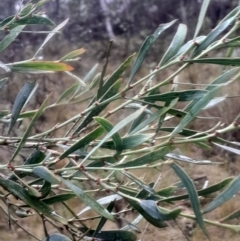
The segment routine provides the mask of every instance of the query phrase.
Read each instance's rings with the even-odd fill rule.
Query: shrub
[[[169,220],[177,221],[179,217],[194,219],[207,237],[209,237],[205,224],[218,226],[239,232],[240,226],[225,223],[239,216],[239,210],[218,221],[203,218],[205,214],[215,209],[233,197],[239,191],[240,177],[229,177],[213,185],[196,188],[193,181],[181,166],[181,162],[193,164],[208,165],[217,163],[206,160],[197,160],[178,154],[174,150],[184,144],[193,144],[200,148],[211,148],[217,146],[229,151],[239,154],[239,150],[235,148],[239,143],[229,141],[222,138],[222,134],[239,129],[238,115],[228,126],[220,122],[208,130],[196,130],[187,128],[196,119],[200,118],[199,113],[203,110],[211,108],[224,101],[226,97],[215,97],[219,89],[238,79],[240,60],[231,56],[214,58],[206,57],[209,53],[213,54],[220,49],[228,49],[230,54],[239,44],[239,37],[232,37],[239,26],[239,6],[231,12],[206,36],[198,36],[209,1],[203,2],[193,40],[186,42],[187,26],[179,23],[177,31],[158,66],[146,76],[136,80],[135,76],[147,55],[148,51],[156,39],[168,28],[176,24],[176,20],[159,26],[154,33],[146,38],[137,55],[131,55],[109,76],[105,76],[112,42],[107,50],[106,61],[101,72],[96,74],[97,66],[93,67],[83,80],[71,72],[72,68],[67,62],[78,60],[78,56],[83,53],[85,49],[77,49],[55,61],[36,60],[39,52],[57,32],[66,25],[67,20],[48,32],[46,39],[31,59],[12,63],[1,63],[2,75],[0,83],[1,89],[7,81],[10,73],[32,75],[32,81],[26,82],[17,95],[11,111],[1,110],[1,123],[9,129],[0,139],[1,145],[13,151],[11,158],[6,158],[0,167],[1,172],[0,183],[2,189],[0,197],[4,205],[0,206],[10,223],[14,223],[26,231],[17,221],[38,214],[41,218],[46,237],[41,240],[79,240],[83,238],[98,240],[136,240],[135,232],[140,232],[136,225],[143,219],[159,228],[165,228]],[[1,30],[8,33],[0,43],[0,51],[5,50],[29,24],[54,25],[51,20],[36,12],[45,1],[36,1],[32,0],[19,10],[17,14],[9,17],[0,23]],[[40,107],[26,112],[25,107],[38,88],[38,74],[45,74],[62,71],[73,78],[74,84],[64,91],[54,103],[50,104],[51,94],[48,95]],[[224,66],[223,73],[202,89],[193,88],[177,91],[178,84],[174,78],[193,63],[200,64],[215,64]],[[46,109],[53,109],[58,106],[67,106],[85,101],[87,103],[86,108],[71,118],[40,133],[34,133],[34,127]],[[157,189],[158,183],[164,166],[168,166],[173,170],[180,181],[164,188]],[[90,209],[99,215],[87,219],[99,220],[98,225],[93,229],[84,222],[82,215]],[[29,124],[21,136],[12,136],[16,123],[29,118]],[[185,213],[181,208],[172,208],[180,200],[189,200],[194,214]],[[117,230],[101,231],[107,220],[121,222],[125,225]],[[155,75],[169,68],[173,72],[170,76],[158,83],[153,82]],[[67,201],[77,199],[87,206],[76,213],[74,208]],[[220,192],[204,208],[200,204],[199,199]],[[61,232],[65,229],[65,234],[48,234],[46,222],[51,224]],[[127,203],[121,210],[113,212],[114,205],[122,199]],[[132,210],[136,210],[137,214],[131,222],[122,216]],[[121,76],[134,60],[128,80],[122,80]],[[141,175],[148,171],[152,174],[151,183],[147,183]],[[62,210],[54,204],[59,204],[72,215],[61,215]],[[20,154],[26,159],[22,165],[17,159]],[[10,208],[18,218],[11,216]],[[175,194],[180,190],[187,190],[180,194]],[[39,240],[30,230],[29,234]],[[82,185],[82,181],[91,185]],[[67,133],[61,130],[67,128]]]

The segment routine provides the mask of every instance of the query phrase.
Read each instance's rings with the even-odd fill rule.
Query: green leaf
[[[2,89],[4,85],[5,85],[9,78],[7,77],[0,80],[0,89]]]
[[[78,81],[77,83],[74,84],[64,91],[61,95],[56,102],[56,104],[60,102],[64,99],[70,94],[78,89],[79,85],[80,85]]]
[[[72,193],[63,193],[65,194],[60,194],[52,196],[53,197],[46,198],[42,200],[45,204],[50,205],[52,205],[56,203],[61,202],[67,201],[76,197],[76,194]]]
[[[70,154],[89,144],[90,142],[94,140],[100,136],[104,133],[104,129],[102,127],[98,127],[98,128],[94,130],[85,136],[81,138],[81,139],[69,147],[65,152],[60,155],[59,160],[60,160],[66,157]]]
[[[36,25],[34,24],[40,25],[40,24],[53,26],[55,25],[53,21],[51,19],[38,15],[36,15],[32,14],[34,15],[29,15],[28,17],[21,19],[17,19],[16,20],[15,16],[8,19],[12,20],[14,17],[15,19],[11,24],[10,22],[9,26],[7,23],[7,27],[10,29],[12,29],[16,27],[16,26],[23,25]]]
[[[102,231],[95,235],[94,235],[96,231],[82,227],[79,228],[81,232],[86,234],[86,237],[91,237],[90,240],[94,240],[95,239],[105,241],[136,241],[137,239],[136,235],[133,233],[128,231],[120,230],[114,230]]]
[[[202,90],[186,90],[184,91],[173,91],[168,93],[162,94],[152,95],[141,97],[146,101],[151,101],[149,100],[168,102],[174,100],[175,98],[179,98],[178,101],[188,101],[202,98],[207,92],[208,91]]]
[[[234,16],[221,23],[214,29],[213,29],[210,33],[196,48],[193,53],[193,56],[197,56],[198,55],[212,43],[216,37],[217,37],[233,22],[236,18],[236,16]]]
[[[240,155],[240,150],[235,148],[224,145],[222,145],[218,143],[213,142],[213,144],[223,149],[231,152],[235,154]]]
[[[214,184],[208,187],[203,189],[197,190],[198,196],[206,196],[215,192],[219,191],[228,185],[233,179],[233,177],[229,177],[220,182],[216,184]],[[190,196],[187,194],[183,194],[185,195],[181,195],[169,197],[165,199],[159,201],[162,202],[169,202],[174,201],[187,199]],[[160,191],[157,192],[157,193],[162,196],[164,196],[158,192],[160,192]]]
[[[80,49],[75,50],[62,57],[59,61],[60,62],[75,58],[76,57],[82,54],[86,51],[84,48],[80,48]]]
[[[45,215],[51,219],[53,219],[65,225],[67,225],[67,220],[66,220],[62,217],[56,214],[55,211],[51,210],[46,204],[37,198],[30,195],[29,195],[28,191],[15,182],[10,180],[6,180],[0,179],[0,184],[3,188],[7,190],[11,193],[19,198],[26,204],[37,211]]]
[[[238,219],[240,216],[240,210],[236,210],[238,211],[235,211],[225,217],[220,220],[220,222],[224,222],[234,219]]]
[[[40,189],[39,191],[41,194],[41,199],[47,197],[51,191],[51,183],[50,183],[46,181],[44,181],[44,183]]]
[[[59,184],[60,182],[60,181],[56,175],[50,171],[47,167],[43,166],[37,166],[32,169],[34,174],[39,177],[48,182],[52,184]]]
[[[62,28],[66,25],[69,19],[68,17],[66,20],[65,20],[52,30],[52,32],[48,34],[48,35],[42,44],[37,51],[33,57],[36,57],[38,53],[42,50],[43,50],[43,48],[50,39]]]
[[[112,135],[113,143],[114,141],[116,151],[116,155],[118,155],[122,152],[123,148],[123,143],[120,135],[117,131],[116,133]],[[104,130],[108,132],[109,133],[114,127],[109,121],[101,117],[94,117],[94,119],[100,126],[104,128]]]
[[[20,25],[22,26],[18,26],[14,28],[14,29],[10,31],[8,35],[0,42],[0,52],[1,52],[5,49],[16,39],[23,29],[24,29],[25,25]]]
[[[114,201],[117,201],[122,199],[124,198],[117,194],[111,194],[113,195],[106,196],[101,198],[97,200],[96,200],[99,204],[103,205],[108,204]],[[89,206],[87,206],[78,213],[77,216],[79,216],[85,212],[91,209]]]
[[[171,58],[177,54],[179,50],[182,46],[185,40],[187,33],[187,26],[184,24],[179,24],[177,31],[169,47],[162,58],[159,64],[159,66],[162,66],[166,64]]]
[[[111,137],[120,130],[128,124],[134,120],[143,112],[146,107],[145,106],[143,107],[127,117],[119,122],[99,143],[99,144],[92,149],[84,159],[82,162],[82,163],[88,159],[105,141],[109,138]]]
[[[108,103],[107,103],[103,105],[101,103],[102,101],[106,101],[108,99],[112,97],[116,94],[118,93],[121,83],[122,82],[120,78],[118,81],[114,83],[111,87],[103,96],[99,101],[99,104],[90,112],[89,113],[83,121],[77,128],[74,132],[73,135],[74,135],[84,128],[87,125],[93,120],[93,117],[98,115],[110,104]]]
[[[219,194],[215,199],[204,208],[203,213],[206,213],[211,211],[218,207],[227,201],[235,196],[240,190],[240,176],[239,176],[235,178],[224,191]]]
[[[154,134],[137,134],[135,135],[128,136],[126,137],[122,137],[122,149],[131,149],[136,147],[146,142],[151,138],[152,138]],[[106,142],[102,144],[101,148],[105,148],[113,150],[116,150],[116,148],[113,141],[106,141]],[[96,144],[97,146],[97,143]]]
[[[18,146],[9,162],[12,162],[24,145],[33,127],[38,119],[42,114],[43,113],[46,106],[49,98],[50,96],[49,94],[48,96],[38,110],[33,117],[31,121],[22,138]]]
[[[161,228],[163,228],[167,226],[165,222],[159,219],[157,219],[143,209],[140,204],[140,199],[139,202],[136,201],[129,198],[127,198],[127,200],[133,208],[137,210],[139,213],[140,214],[150,223],[156,227]]]
[[[194,212],[197,222],[205,235],[209,238],[208,235],[207,231],[204,225],[204,223],[201,211],[197,192],[195,188],[194,184],[190,178],[178,165],[173,162],[170,165],[170,166],[175,172],[183,184],[186,188],[188,192],[188,193],[192,208]]]
[[[150,215],[152,217],[157,220],[166,221],[171,220],[175,220],[180,213],[181,211],[181,209],[177,209],[173,210],[170,212],[165,211],[161,210],[161,208],[157,206],[155,201],[151,200],[141,200],[140,203],[140,205],[144,211]]]
[[[240,58],[200,58],[202,59],[197,59],[187,60],[183,62],[196,63],[202,63],[222,65],[229,66],[240,66]]]
[[[134,182],[138,185],[143,189],[149,193],[154,196],[157,196],[157,194],[154,189],[150,187],[150,186],[146,184],[142,181],[129,172],[123,171],[122,172],[123,176],[124,175]]]
[[[27,61],[29,62],[19,63],[7,64],[11,70],[12,72],[25,73],[37,74],[48,73],[52,73],[58,71],[70,71],[74,69],[70,66],[63,63],[59,63],[50,61]]]
[[[103,85],[101,89],[99,97],[102,97],[117,80],[118,80],[129,65],[131,63],[132,59],[133,58],[135,54],[133,54],[130,56],[117,68]],[[96,98],[95,99],[96,101]]]
[[[20,90],[15,100],[13,105],[11,117],[9,125],[8,132],[9,133],[19,117],[19,115],[21,111],[32,91],[35,85],[36,81],[35,79],[34,81],[30,81],[24,84],[24,85]]]
[[[175,128],[171,134],[171,136],[173,136],[178,133],[182,131],[183,128],[191,122],[204,107],[209,103],[216,93],[218,91],[219,87],[217,87],[207,93],[195,104],[192,107],[182,119],[178,126]]]
[[[84,203],[91,207],[91,208],[102,216],[112,221],[114,221],[114,218],[112,214],[110,213],[101,205],[93,198],[91,197],[78,187],[73,184],[70,182],[62,178],[61,179],[63,184],[65,185],[75,193],[77,197],[81,199]]]
[[[100,221],[99,222],[97,227],[93,236],[96,237],[96,235],[98,235],[101,231],[107,220],[105,217],[101,217]],[[115,205],[114,206],[115,202],[113,200],[112,203],[111,201],[107,207],[107,210],[111,213]]]
[[[151,153],[148,153],[142,156],[136,158],[125,163],[120,164],[113,166],[115,167],[122,168],[126,168],[136,166],[140,166],[153,163],[160,160],[163,160],[166,154],[170,152],[172,148],[169,146],[168,146],[152,151],[149,152]]]
[[[202,26],[203,22],[205,18],[206,13],[210,0],[204,0],[202,3],[200,13],[199,15],[197,24],[193,39],[195,40]]]
[[[64,235],[57,233],[53,234],[52,234],[45,238],[40,241],[72,241],[71,239]]]
[[[130,84],[145,58],[149,50],[155,41],[163,31],[164,31],[171,26],[177,21],[175,20],[172,21],[168,23],[159,25],[159,26],[152,35],[148,36],[145,40],[140,49],[137,56],[132,68],[129,79],[128,84]]]

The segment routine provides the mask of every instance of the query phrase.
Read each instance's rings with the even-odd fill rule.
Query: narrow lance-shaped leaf
[[[162,32],[164,31],[171,26],[177,21],[175,20],[172,21],[166,24],[162,24],[156,29],[154,33],[146,38],[139,51],[135,61],[132,68],[129,79],[128,84],[130,84],[145,58],[148,52],[152,45]]]
[[[25,73],[37,74],[48,73],[52,73],[58,71],[70,71],[74,68],[66,64],[62,63],[55,62],[51,61],[28,61],[30,62],[19,63],[7,64],[11,70],[12,72]]]
[[[72,241],[70,238],[64,235],[59,233],[54,233],[56,234],[52,234],[45,238],[40,241]]]
[[[195,215],[197,222],[204,233],[208,238],[208,234],[206,228],[205,228],[203,219],[201,211],[197,192],[193,183],[189,176],[176,164],[173,161],[170,165],[171,167],[175,172],[183,184],[186,188],[188,192],[191,205]]]
[[[221,75],[219,76],[210,83],[205,89],[207,91],[209,91],[217,87],[214,85],[220,85],[226,83],[235,75],[239,72],[239,68],[234,68],[232,69],[231,69],[225,72]],[[184,110],[188,111],[192,106],[198,102],[198,100],[193,100],[190,104],[186,106]],[[205,109],[207,107],[206,105]]]
[[[64,91],[61,95],[56,102],[57,103],[61,102],[63,99],[64,99],[79,87],[80,84],[78,82],[74,84]]]
[[[14,28],[14,29],[10,31],[8,35],[0,42],[0,52],[1,52],[5,49],[16,39],[23,29],[24,29],[25,25],[20,25],[22,26],[18,26]]]
[[[211,211],[218,207],[227,201],[235,196],[240,190],[240,176],[239,176],[235,178],[224,191],[219,194],[215,199],[204,208],[203,213],[206,213]]]
[[[173,91],[168,93],[152,95],[141,97],[146,101],[152,100],[159,101],[167,102],[171,101],[176,98],[179,98],[178,101],[188,101],[202,98],[207,92],[204,90],[197,90],[197,89],[195,90],[175,91]]]
[[[99,222],[97,227],[93,236],[95,236],[99,233],[100,233],[103,227],[107,221],[108,220],[104,217],[101,217],[100,221]],[[107,210],[111,213],[115,205],[115,200],[111,202],[110,202],[107,207]]]
[[[203,22],[205,18],[206,13],[210,0],[204,0],[202,3],[200,13],[199,15],[197,24],[193,39],[194,39],[194,41],[197,36],[202,26]]]
[[[117,153],[116,151],[116,155],[118,155],[122,152],[123,148],[123,144],[120,134],[118,132],[114,134],[113,133],[112,137]],[[94,120],[101,126],[106,130],[104,131],[110,132],[114,127],[109,121],[101,117],[94,117]]]
[[[33,168],[33,173],[44,180],[45,180],[50,183],[53,184],[59,184],[60,182],[60,181],[56,175],[50,171],[47,167],[42,166],[38,166]]]
[[[179,24],[178,29],[169,47],[164,55],[161,60],[159,64],[159,66],[162,66],[166,64],[172,57],[178,53],[178,51],[182,46],[186,37],[187,33],[187,26],[184,24]]]
[[[193,53],[193,56],[196,56],[201,53],[201,51],[208,47],[214,40],[217,37],[235,20],[236,16],[234,16],[221,23],[214,29],[213,29],[207,37],[198,45]]]
[[[74,58],[82,54],[86,51],[84,48],[80,48],[80,49],[75,50],[69,53],[64,56],[59,60],[60,62],[63,61],[69,60]]]
[[[13,105],[11,117],[9,125],[8,132],[9,133],[16,122],[22,109],[26,102],[34,87],[36,82],[36,80],[32,81],[30,81],[24,84],[24,85],[20,90],[15,100]]]
[[[232,212],[232,213],[225,217],[220,220],[220,222],[224,222],[234,219],[239,219],[240,215],[240,210],[239,210]]]
[[[171,151],[173,149],[169,146],[168,146],[152,151],[149,152],[151,153],[148,153],[142,156],[136,158],[125,163],[119,164],[114,166],[114,167],[127,168],[127,167],[140,166],[153,163],[160,160],[164,160],[165,155]]]
[[[102,216],[112,221],[114,221],[114,218],[112,214],[110,213],[101,205],[93,198],[91,197],[78,187],[73,184],[70,182],[62,178],[61,179],[62,183],[65,185],[75,193],[77,197],[78,197],[86,204],[91,207],[91,208]]]
[[[18,26],[21,25],[40,25],[40,24],[53,26],[55,25],[53,21],[46,17],[45,17],[38,15],[29,15],[28,17],[21,19],[17,20],[16,18],[12,23],[8,24],[16,16],[12,16],[8,18],[7,19],[8,23],[6,24],[8,28],[9,29],[13,29]],[[0,25],[1,27],[1,23]]]
[[[66,225],[67,223],[67,221],[62,217],[56,214],[50,207],[40,200],[39,199],[29,195],[28,191],[21,186],[15,182],[10,180],[6,180],[0,179],[0,184],[3,188],[7,190],[11,193],[15,195],[16,197],[20,198],[23,202],[44,215],[45,215],[50,218],[60,222]]]
[[[215,192],[217,192],[221,190],[227,186],[233,179],[233,177],[229,177],[216,184],[214,184],[208,187],[203,189],[197,190],[198,196],[206,196]],[[160,200],[160,202],[170,202],[174,201],[187,199],[190,196],[187,194],[183,194],[185,195],[181,195],[168,197],[165,199]],[[162,194],[160,192],[156,192],[160,195]],[[174,188],[173,190],[175,190]]]
[[[240,66],[240,58],[202,58],[200,59],[193,59],[187,60],[184,62],[194,63],[213,64],[229,66]]]
[[[231,152],[235,154],[240,155],[240,150],[235,148],[224,145],[222,145],[218,143],[213,142],[213,144],[223,149]]]
[[[111,195],[101,198],[97,200],[96,200],[99,204],[103,205],[108,204],[114,201],[114,200],[117,201],[123,199],[123,197],[121,197],[121,196],[117,194],[112,194],[114,195]],[[79,216],[85,212],[91,209],[88,205],[87,207],[81,210],[77,215],[78,216]]]
[[[143,107],[127,117],[121,121],[105,136],[98,145],[93,148],[84,159],[82,162],[82,163],[88,159],[105,141],[120,130],[121,129],[134,120],[143,112],[146,107],[145,106]]]
[[[6,78],[0,79],[0,89],[2,89],[4,85],[5,85],[9,78],[7,76]]]
[[[72,145],[63,153],[62,154],[59,158],[60,160],[66,157],[70,154],[89,144],[90,142],[94,140],[100,136],[104,133],[104,129],[101,127],[99,127],[97,128],[85,136],[83,137],[78,141]]]
[[[50,34],[48,34],[48,35],[42,44],[37,51],[33,57],[36,57],[38,53],[42,50],[45,45],[55,34],[57,32],[66,25],[69,19],[68,17],[66,20],[65,20],[55,28],[54,28]]]
[[[125,137],[122,137],[122,148],[125,149],[131,149],[136,147],[146,142],[151,139],[154,135],[153,133],[149,134],[138,134]],[[106,141],[106,142],[102,144],[101,148],[105,148],[109,149],[116,150],[116,149],[115,145],[113,141]],[[96,144],[97,146],[97,143]]]
[[[93,117],[98,115],[107,107],[109,103],[102,105],[101,102],[106,100],[112,97],[118,93],[121,83],[122,82],[120,78],[119,80],[112,85],[99,101],[99,104],[94,106],[96,107],[90,112],[88,114],[82,122],[76,129],[73,134],[74,135],[84,128],[87,125],[93,120]]]
[[[47,105],[48,100],[51,94],[50,95],[49,94],[43,103],[33,117],[31,121],[22,138],[18,146],[9,162],[12,162],[22,148],[26,141],[33,127],[38,119],[42,114],[43,113],[45,108]]]
[[[102,231],[96,234],[96,230],[89,229],[84,227],[80,227],[79,230],[86,235],[85,236],[85,237],[91,240],[95,240],[93,239],[104,241],[118,241],[116,240],[123,241],[136,241],[137,239],[136,235],[132,232],[127,231],[123,230],[112,230]],[[65,241],[64,239],[63,241]]]
[[[209,103],[216,93],[218,91],[219,87],[216,87],[216,88],[210,91],[204,96],[195,104],[192,107],[183,118],[180,122],[178,126],[174,129],[171,135],[172,136],[173,136],[181,131],[185,126],[191,122],[204,107]]]

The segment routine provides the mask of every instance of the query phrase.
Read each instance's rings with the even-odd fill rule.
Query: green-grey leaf
[[[225,217],[220,220],[220,222],[224,222],[234,219],[239,219],[240,215],[240,210],[236,210],[238,211],[235,211]]]
[[[186,37],[187,33],[187,26],[184,24],[179,24],[177,31],[169,47],[164,55],[161,60],[159,64],[159,66],[162,66],[166,64],[171,58],[177,54],[179,50],[182,46]]]
[[[72,241],[71,239],[64,235],[57,233],[53,234],[52,234],[45,238],[40,241]]]
[[[184,127],[191,122],[204,107],[209,103],[216,93],[220,87],[217,87],[207,93],[195,104],[192,107],[183,118],[179,124],[173,131],[171,134],[171,136],[173,136],[178,133],[181,132]]]
[[[81,138],[81,139],[69,147],[65,152],[61,154],[59,158],[60,160],[66,157],[70,154],[79,149],[86,146],[87,145],[92,141],[99,137],[100,136],[104,133],[104,129],[101,127],[99,127],[97,128],[85,136]]]
[[[155,31],[154,33],[146,38],[139,51],[135,61],[132,68],[129,79],[128,84],[130,84],[145,58],[150,48],[155,41],[163,31],[164,31],[171,26],[177,21],[175,20],[165,24],[161,24]]]
[[[136,147],[144,143],[149,140],[149,139],[153,137],[154,134],[138,134],[129,136],[125,137],[122,137],[122,149],[131,149]],[[116,148],[113,141],[106,141],[106,142],[102,144],[101,148],[105,148],[109,149],[116,150]]]
[[[112,135],[113,142],[114,142],[117,153],[116,151],[116,155],[118,155],[122,152],[123,148],[123,143],[120,135],[117,131],[116,133]],[[109,121],[101,117],[94,117],[94,119],[99,125],[103,127],[105,131],[110,132],[114,127]]]
[[[88,159],[105,141],[109,138],[111,137],[120,130],[128,124],[134,120],[143,112],[146,107],[144,105],[143,107],[127,117],[118,123],[99,143],[99,144],[92,149],[84,159],[82,162],[82,163]]]
[[[215,64],[229,66],[240,66],[240,58],[202,58],[200,59],[187,60],[184,62],[195,63],[202,63]]]
[[[167,93],[154,95],[151,95],[143,97],[142,98],[146,101],[152,100],[159,101],[167,102],[171,101],[176,98],[179,98],[178,101],[188,101],[202,98],[207,92],[205,91],[207,90],[187,90],[183,91],[175,91]]]
[[[11,30],[7,36],[0,42],[0,52],[1,52],[9,46],[17,37],[21,32],[25,26],[26,25],[20,25],[22,26],[18,26]]]
[[[168,146],[152,151],[149,152],[151,153],[148,153],[142,156],[136,158],[125,163],[119,164],[114,166],[114,167],[127,168],[127,167],[140,166],[153,163],[160,160],[164,160],[163,159],[167,153],[168,153],[173,149],[169,146]]]
[[[52,184],[59,184],[60,181],[56,175],[50,171],[47,167],[42,166],[38,166],[33,168],[33,173],[37,176],[47,181]]]
[[[240,176],[239,176],[235,178],[224,191],[219,194],[215,199],[204,208],[203,213],[206,213],[211,211],[218,207],[227,201],[235,196],[240,190]]]
[[[236,16],[234,16],[221,23],[214,29],[210,32],[210,33],[196,48],[193,54],[193,56],[196,56],[201,53],[201,51],[208,47],[214,40],[214,39],[222,33],[231,23],[235,20]]]
[[[94,240],[94,239],[98,240],[107,241],[136,241],[137,239],[136,235],[132,232],[121,230],[112,230],[102,231],[95,235],[94,235],[96,232],[96,230],[87,229],[87,228],[82,227],[80,228],[79,228],[81,232],[86,234],[86,237],[91,237],[90,240]]]
[[[204,0],[202,3],[200,13],[199,15],[197,24],[193,39],[195,40],[200,30],[202,25],[205,18],[206,13],[210,0]]]
[[[58,215],[47,205],[43,202],[37,198],[30,195],[27,190],[15,182],[11,180],[6,180],[0,179],[0,185],[5,189],[12,193],[19,198],[26,204],[30,206],[32,208],[45,215],[50,218],[62,223],[63,224],[67,225],[67,221],[62,217]]]
[[[12,157],[9,162],[12,162],[22,148],[26,141],[33,127],[38,119],[42,114],[43,113],[45,108],[47,105],[48,100],[50,96],[49,94],[38,110],[33,117],[30,123],[23,136],[21,140]]]
[[[208,234],[206,228],[205,228],[203,219],[201,211],[197,192],[195,187],[194,184],[190,178],[178,165],[173,162],[170,165],[171,167],[175,172],[183,184],[186,188],[188,192],[188,193],[192,208],[194,212],[197,222],[204,233],[208,238]]]
[[[53,197],[46,198],[42,200],[45,204],[50,205],[52,205],[56,203],[61,202],[67,201],[76,197],[76,194],[72,193],[63,193],[65,194],[60,194],[52,196]]]
[[[35,79],[34,81],[30,81],[24,84],[24,85],[20,90],[15,100],[13,105],[11,117],[9,125],[8,132],[9,133],[16,122],[22,109],[31,93],[35,85],[36,81]]]
[[[91,197],[78,187],[73,184],[70,182],[62,178],[61,179],[63,184],[65,185],[75,193],[77,197],[81,199],[84,203],[91,207],[91,208],[102,216],[112,221],[114,221],[114,218],[112,214],[110,213],[101,205],[93,198]]]

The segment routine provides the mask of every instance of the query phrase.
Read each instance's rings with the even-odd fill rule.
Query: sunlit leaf
[[[62,57],[59,61],[62,62],[60,61],[65,61],[76,57],[82,54],[86,51],[84,48],[80,48],[80,49],[75,50],[69,53]]]

